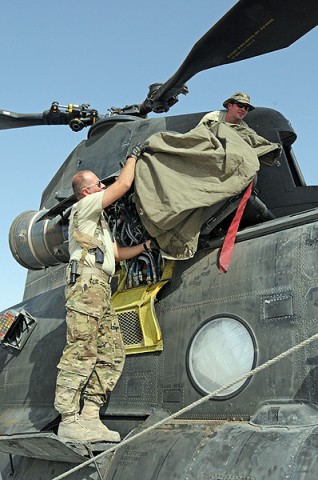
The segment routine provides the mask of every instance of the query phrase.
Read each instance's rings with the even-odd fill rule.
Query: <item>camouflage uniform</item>
[[[57,380],[55,402],[55,408],[62,414],[72,414],[78,412],[81,393],[87,399],[101,405],[106,401],[107,392],[112,391],[122,372],[125,359],[125,351],[117,316],[111,304],[111,290],[108,280],[108,276],[102,269],[84,265],[80,275],[75,284],[66,286],[67,332],[67,343],[64,349],[62,357],[58,365],[59,372]]]

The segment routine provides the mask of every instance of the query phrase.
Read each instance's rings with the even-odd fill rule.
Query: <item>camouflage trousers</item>
[[[111,287],[100,275],[81,275],[74,285],[66,286],[66,304],[67,342],[58,366],[59,371],[57,379],[55,398],[55,408],[62,414],[78,413],[81,395],[85,398],[100,405],[106,402],[107,393],[113,390],[123,370],[125,358],[125,349],[117,316],[111,303]]]

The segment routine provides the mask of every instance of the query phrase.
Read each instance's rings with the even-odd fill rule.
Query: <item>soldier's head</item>
[[[250,100],[250,96],[246,93],[242,92],[236,92],[230,97],[226,100],[223,103],[224,108],[228,108],[229,103],[230,104],[235,104],[239,103],[242,104],[247,107],[247,111],[250,111],[255,109],[255,107],[251,104]]]
[[[250,101],[250,96],[243,92],[236,92],[229,98],[223,102],[223,106],[228,110],[226,117],[226,121],[233,123],[237,123],[245,118],[248,112],[254,110],[255,108]]]
[[[77,172],[74,176],[72,180],[72,187],[76,198],[79,199],[83,198],[88,195],[98,192],[104,189],[105,185],[101,181],[96,175],[96,174],[89,170],[82,170],[84,171]]]

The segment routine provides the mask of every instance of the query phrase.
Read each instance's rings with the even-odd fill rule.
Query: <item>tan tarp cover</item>
[[[135,185],[137,210],[144,225],[150,235],[156,239],[162,251],[170,257],[184,259],[192,257],[197,248],[198,239],[204,216],[205,208],[240,193],[249,183],[259,169],[259,160],[269,164],[275,163],[275,159],[280,152],[280,146],[270,142],[256,134],[252,129],[222,122],[206,122],[184,134],[169,132],[162,132],[152,135],[145,143],[147,147],[146,151],[139,159],[136,165]]]

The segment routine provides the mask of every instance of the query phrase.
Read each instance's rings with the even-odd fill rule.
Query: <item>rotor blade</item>
[[[42,113],[18,113],[5,110],[0,110],[0,130],[5,129],[20,128],[32,126],[49,125],[69,125],[72,130],[76,132],[80,131],[83,128],[91,125],[103,117],[99,115],[96,109],[90,109],[88,104],[80,104],[82,105],[70,104],[67,106],[58,104],[57,102],[53,102],[50,110],[43,111]]]
[[[52,113],[49,109],[41,113],[19,113],[13,112],[6,110],[0,110],[0,130],[5,129],[22,128],[31,126],[52,125],[68,125],[70,120],[70,116],[67,112],[59,111]]]
[[[43,117],[43,113],[35,113],[25,114],[17,113],[5,110],[0,110],[0,129],[7,129],[43,125],[48,124]]]
[[[317,25],[318,21],[318,0],[239,0],[233,8],[214,25],[194,46],[175,74],[163,84],[153,96],[153,100],[157,101],[173,88],[180,87],[196,74],[206,69],[238,61],[285,48],[294,42]]]

